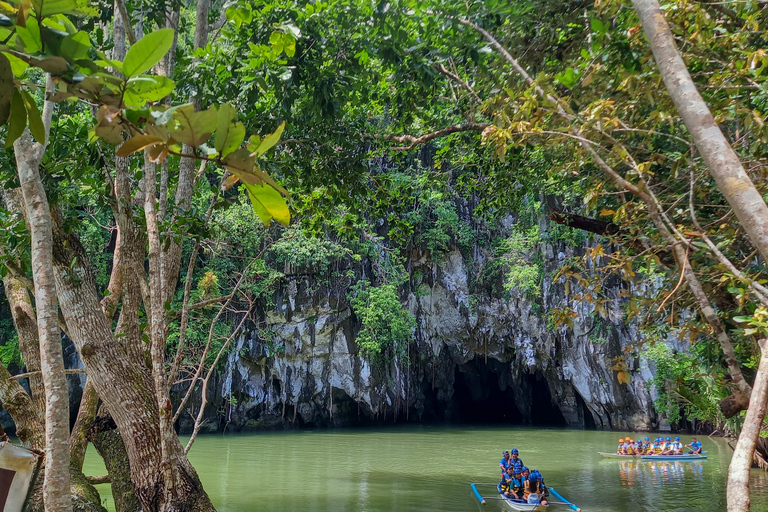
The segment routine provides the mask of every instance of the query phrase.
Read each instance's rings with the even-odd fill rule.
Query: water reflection
[[[620,460],[616,461],[619,467],[619,478],[622,486],[631,486],[635,485],[646,486],[655,486],[678,482],[683,483],[686,479],[690,479],[703,482],[704,461],[664,461]]]

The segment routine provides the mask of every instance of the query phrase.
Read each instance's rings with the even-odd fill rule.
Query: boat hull
[[[683,455],[671,456],[657,455],[655,456],[643,456],[639,458],[644,461],[658,460],[673,461],[679,461],[702,460],[707,459],[707,456],[701,455]]]
[[[524,512],[544,512],[548,510],[549,506],[540,504],[530,504],[519,501],[516,501],[508,498],[504,498],[504,503],[512,510]]]

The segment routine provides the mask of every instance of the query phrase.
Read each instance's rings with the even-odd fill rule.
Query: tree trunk
[[[69,452],[69,396],[61,345],[61,335],[58,322],[58,309],[52,261],[52,224],[50,210],[39,172],[39,165],[45,145],[34,142],[28,131],[14,143],[20,186],[25,205],[31,238],[31,256],[34,281],[38,334],[40,348],[41,368],[46,400],[45,416],[46,420],[46,469],[44,489],[44,501],[47,512],[67,512],[72,510],[70,491]]]
[[[170,447],[166,462],[174,476],[176,500],[166,502],[163,479],[160,471],[161,459],[158,448],[160,444],[159,413],[150,372],[143,364],[136,362],[113,336],[110,325],[102,311],[87,255],[79,241],[74,235],[65,232],[55,223],[54,228],[54,266],[61,307],[69,329],[69,333],[81,356],[87,371],[99,396],[107,406],[118,428],[130,460],[132,482],[136,495],[144,507],[153,511],[189,510],[193,511],[214,510],[193,468],[184,454],[181,444],[176,436],[168,440]]]
[[[699,93],[676,46],[674,37],[657,0],[631,0],[639,16],[667,90],[686,126],[696,147],[706,164],[720,191],[731,207],[754,245],[762,256],[764,261],[768,261],[768,207],[746,172],[739,158],[721,131],[704,100]]]
[[[753,457],[766,412],[766,406],[768,402],[768,339],[760,339],[761,357],[746,416],[733,455],[729,469],[727,491],[727,512],[747,512],[750,508],[749,480]]]
[[[88,430],[88,438],[102,457],[111,480],[111,486],[116,512],[142,512],[142,507],[133,490],[131,483],[131,469],[125,446],[114,422],[110,416],[104,414],[103,409]]]

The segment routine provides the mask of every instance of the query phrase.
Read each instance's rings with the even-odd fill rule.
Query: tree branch
[[[402,143],[410,142],[411,144],[407,146],[392,147],[390,150],[395,151],[409,151],[432,140],[456,133],[470,131],[482,131],[490,125],[490,123],[469,123],[465,125],[456,125],[425,134],[417,137],[412,135],[392,136],[385,136],[386,139]]]

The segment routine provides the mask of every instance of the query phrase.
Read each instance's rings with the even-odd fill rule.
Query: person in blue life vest
[[[514,466],[515,465],[519,463],[520,465],[524,465],[523,461],[519,457],[519,453],[517,448],[513,448],[511,451],[511,462]]]
[[[690,444],[683,445],[686,446],[691,447],[691,454],[701,454],[702,450],[702,445],[694,436]]]
[[[530,504],[538,504],[547,505],[548,503],[545,493],[541,476],[538,470],[530,473],[524,484],[524,500]]]
[[[511,483],[512,489],[518,499],[522,499],[524,492],[524,479],[522,475],[522,465],[515,465],[513,471],[514,477]]]
[[[519,495],[515,493],[513,483],[514,485],[514,479],[513,468],[511,465],[506,468],[506,470],[497,486],[498,491],[506,497],[512,499],[519,499]]]
[[[637,439],[635,442],[635,454],[638,455],[643,455],[644,453],[644,447],[643,443],[641,439]]]
[[[652,451],[652,444],[649,437],[645,437],[644,439],[643,448],[643,454],[650,454]]]
[[[503,450],[502,458],[499,463],[502,477],[503,478],[506,473],[507,468],[513,465],[511,460],[509,451]]]

